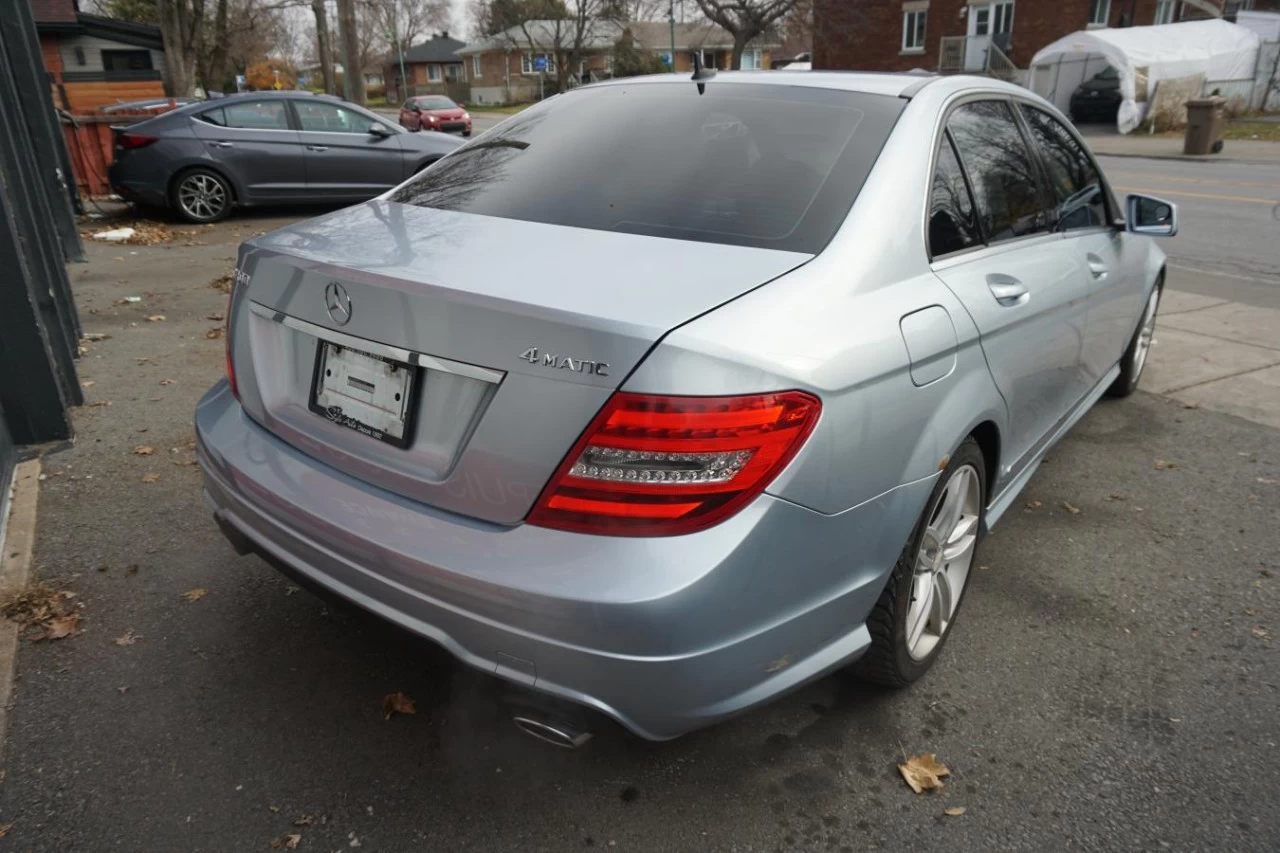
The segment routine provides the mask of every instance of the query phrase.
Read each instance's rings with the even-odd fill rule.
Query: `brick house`
[[[1025,69],[1038,49],[1070,33],[1088,28],[1159,24],[1212,17],[1232,17],[1240,9],[1280,10],[1280,0],[815,0],[813,67],[820,69],[849,69],[896,71],[920,69],[950,72],[987,70],[996,53],[987,49],[994,45],[1019,69]]]
[[[400,57],[393,52],[386,59],[385,77],[388,101],[399,101],[411,96],[427,94],[446,94],[456,100],[469,101],[467,57],[457,55],[458,50],[466,46],[466,42],[453,38],[445,31],[437,34],[430,39],[414,46],[404,52],[403,61],[407,85],[402,85],[400,70]]]
[[[121,101],[164,97],[164,63],[162,35],[157,27],[124,22],[79,12],[77,0],[29,0],[38,33],[45,70],[48,74],[55,106],[75,112],[84,112]]]
[[[568,29],[570,22],[530,21],[524,26],[514,26],[501,33],[457,49],[457,55],[466,59],[466,74],[471,86],[471,103],[518,103],[537,99],[540,93],[540,63],[546,66],[546,81],[555,81],[556,62],[562,62],[571,38]],[[636,47],[657,54],[667,63],[671,52],[671,30],[668,22],[638,22],[620,23],[600,21],[592,25],[585,38],[578,67],[567,70],[579,80],[599,80],[612,76],[612,51],[625,32],[630,32]],[[675,71],[691,71],[693,54],[700,54],[705,67],[727,69],[730,65],[733,39],[723,28],[706,22],[676,24]],[[779,46],[775,39],[761,38],[751,42],[743,56],[742,68],[768,68],[772,50]]]

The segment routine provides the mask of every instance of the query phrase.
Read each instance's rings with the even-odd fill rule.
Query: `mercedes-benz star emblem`
[[[325,289],[325,304],[329,317],[339,326],[346,325],[352,317],[352,305],[351,300],[344,287],[336,282],[330,282]]]

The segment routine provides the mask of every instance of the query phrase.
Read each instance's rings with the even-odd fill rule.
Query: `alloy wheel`
[[[216,218],[223,212],[227,204],[227,194],[225,186],[217,179],[208,174],[193,174],[181,181],[178,192],[178,201],[184,213],[194,219],[209,220]]]
[[[1160,291],[1157,287],[1152,292],[1147,303],[1133,356],[1132,376],[1135,384],[1143,369],[1153,341]]]
[[[907,650],[913,660],[922,660],[928,656],[946,634],[957,608],[970,572],[977,542],[981,507],[981,482],[977,470],[970,464],[956,469],[937,499],[922,537],[915,561],[911,597],[908,607],[906,626]]]

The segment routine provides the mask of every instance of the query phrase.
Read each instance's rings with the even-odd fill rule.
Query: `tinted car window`
[[[809,252],[820,252],[843,220],[906,101],[884,96],[799,87],[712,82],[702,86],[683,82],[610,85],[566,93],[509,119],[478,141],[462,147],[394,192],[392,199],[413,205],[601,230]]]
[[[979,245],[982,241],[971,196],[949,138],[944,138],[939,151],[932,186],[928,227],[929,250],[933,258]]]
[[[1099,173],[1089,155],[1065,127],[1049,114],[1031,107],[1020,106],[1030,131],[1032,144],[1037,147],[1044,163],[1057,206],[1052,218],[1060,231],[1101,226],[1108,223],[1106,196]]]
[[[449,98],[441,96],[423,97],[417,99],[417,103],[422,109],[429,110],[441,110],[456,109],[458,105]]]
[[[294,104],[298,114],[301,130],[308,131],[343,133],[367,133],[371,124],[371,119],[352,110],[333,104],[311,101],[296,100]]]
[[[948,126],[972,184],[982,227],[988,241],[992,243],[1024,236],[1047,229],[1047,217],[1039,190],[1037,168],[1008,105],[1001,101],[982,101],[962,105],[950,115]]]
[[[218,126],[226,127],[226,121],[223,109],[219,108],[199,113],[196,117],[208,123]]]
[[[274,129],[285,130],[289,129],[285,105],[282,100],[271,100],[269,101],[249,101],[226,105],[221,111],[224,118],[225,126],[233,128],[254,129]]]

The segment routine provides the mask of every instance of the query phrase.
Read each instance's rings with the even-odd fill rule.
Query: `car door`
[[[240,100],[198,112],[192,118],[191,124],[194,134],[201,139],[210,158],[225,169],[237,185],[237,191],[247,196],[241,201],[260,202],[299,200],[306,197],[306,180],[302,143],[296,130],[291,126],[285,100],[280,98],[266,98],[259,100]]]
[[[319,99],[299,99],[290,100],[299,121],[299,133],[303,143],[308,189],[313,197],[355,201],[373,197],[399,184],[405,176],[404,155],[399,140],[399,130],[377,119],[346,106]],[[369,132],[373,123],[387,129],[386,136]]]
[[[1002,479],[1015,476],[1051,436],[1085,392],[1080,363],[1086,324],[1087,291],[1078,259],[1059,234],[1049,231],[1047,198],[1041,188],[1039,170],[1008,102],[994,99],[965,102],[950,112],[937,160],[928,225],[933,271],[960,299],[978,327],[989,368],[1007,406],[1009,418],[1001,456],[1011,462],[1002,471]]]
[[[1114,227],[1119,216],[1097,165],[1084,144],[1066,125],[1044,110],[1023,103],[1020,107],[1033,145],[1038,152],[1057,206],[1053,214],[1053,224],[1082,262],[1089,295],[1087,329],[1084,343],[1082,365],[1087,377],[1095,383],[1120,359],[1135,329],[1145,298],[1143,290],[1144,254],[1127,231]]]

